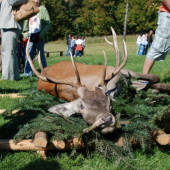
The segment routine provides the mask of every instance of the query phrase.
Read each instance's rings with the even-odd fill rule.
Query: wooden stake
[[[0,109],[0,114],[1,114],[7,110],[5,109]],[[19,110],[13,110],[12,113],[13,114],[17,113]]]
[[[46,160],[47,159],[46,155],[47,151],[37,151],[38,155],[42,157],[42,159]]]
[[[23,94],[17,93],[13,93],[11,94],[0,94],[0,97],[4,97],[17,98],[21,98],[26,97],[21,95]]]

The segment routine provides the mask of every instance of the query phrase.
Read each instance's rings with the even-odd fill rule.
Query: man
[[[161,61],[165,59],[167,52],[170,47],[170,0],[163,0],[161,5],[159,9],[158,20],[158,26],[155,33],[155,38],[149,51],[147,54],[144,64],[143,69],[143,74],[149,74],[150,71],[155,61]]]
[[[50,28],[51,26],[50,17],[48,12],[46,8],[42,5],[40,5],[40,0],[33,0],[31,1],[35,1],[37,7],[38,5],[39,9],[39,13],[28,20],[27,19],[24,23],[24,30],[23,32],[24,38],[30,37],[29,50],[30,55],[32,60],[34,59],[34,55],[37,48],[38,53],[39,51],[41,56],[41,61],[44,68],[47,67],[44,51],[45,42],[49,41],[48,40],[47,32]],[[33,73],[29,63],[27,59],[26,60],[26,64],[24,70],[23,76],[32,76]]]
[[[1,53],[2,57],[2,75],[1,79],[10,80],[19,80],[20,78],[18,64],[18,62],[16,54],[16,48],[17,40],[19,37],[22,31],[23,26],[23,22],[21,22],[17,23],[14,19],[14,16],[12,12],[12,7],[20,5],[26,2],[26,0],[2,0],[1,4],[0,17],[0,23],[1,35],[3,40],[2,43],[2,49]]]

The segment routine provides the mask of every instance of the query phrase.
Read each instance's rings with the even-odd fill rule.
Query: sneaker
[[[150,82],[148,81],[140,81],[142,80],[138,81],[141,83],[148,84]]]

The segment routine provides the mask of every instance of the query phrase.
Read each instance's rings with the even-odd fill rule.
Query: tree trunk
[[[123,37],[123,39],[126,43],[126,34],[127,24],[128,12],[129,4],[129,0],[127,0],[126,5],[125,17],[124,26]],[[123,43],[122,57],[124,60],[125,54],[124,49],[124,45]]]

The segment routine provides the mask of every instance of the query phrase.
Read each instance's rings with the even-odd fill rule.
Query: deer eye
[[[84,109],[84,106],[82,104],[80,105],[81,109]]]

